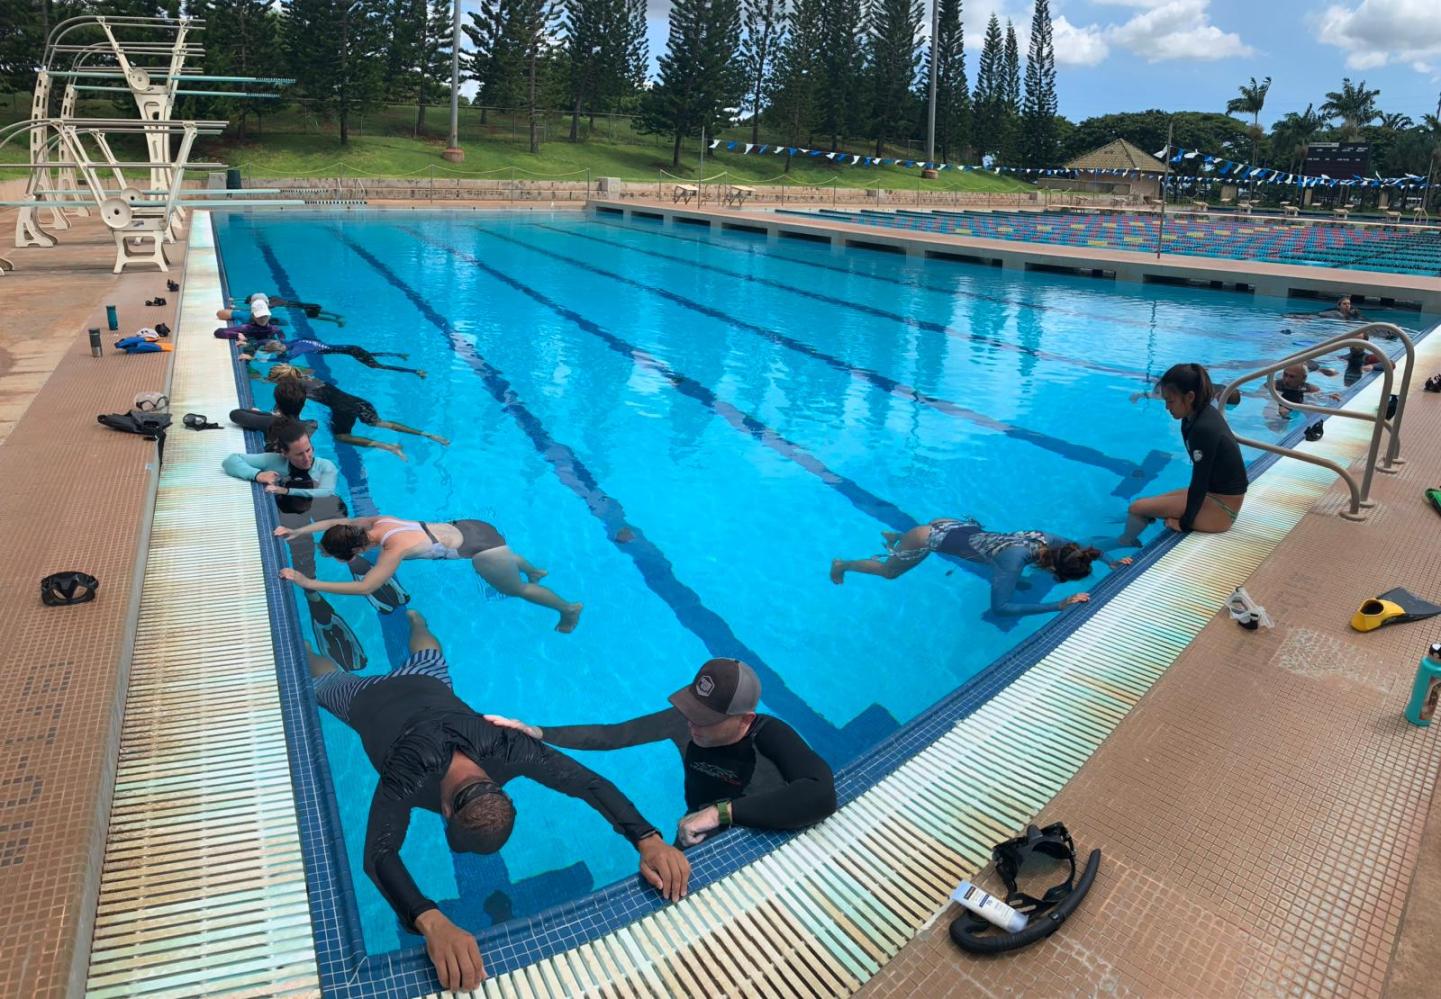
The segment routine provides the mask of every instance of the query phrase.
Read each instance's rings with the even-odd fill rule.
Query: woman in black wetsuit
[[[1154,519],[1163,519],[1168,529],[1185,532],[1223,533],[1232,527],[1241,509],[1249,482],[1240,449],[1223,416],[1210,402],[1216,393],[1205,367],[1195,363],[1173,365],[1157,383],[1170,416],[1181,421],[1182,438],[1194,467],[1189,488],[1134,500],[1129,508],[1126,529],[1120,537],[1100,545],[1105,549],[1140,546],[1139,535]]]

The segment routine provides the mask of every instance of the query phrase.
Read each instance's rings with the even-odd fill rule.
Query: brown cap
[[[755,712],[760,696],[760,682],[753,668],[738,659],[716,658],[708,661],[702,666],[691,683],[670,696],[669,700],[688,720],[698,725],[715,725],[729,717]]]

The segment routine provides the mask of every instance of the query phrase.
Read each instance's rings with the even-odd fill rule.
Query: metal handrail
[[[1334,461],[1295,449],[1239,436],[1235,438],[1241,444],[1330,469],[1346,483],[1351,495],[1350,511],[1340,514],[1347,519],[1362,520],[1361,509],[1374,505],[1369,496],[1378,456],[1382,430],[1386,429],[1391,437],[1386,459],[1388,471],[1391,464],[1399,462],[1399,430],[1414,361],[1414,345],[1400,328],[1388,323],[1371,323],[1295,353],[1274,364],[1246,373],[1231,381],[1221,392],[1220,399],[1228,399],[1241,385],[1265,377],[1270,394],[1280,405],[1302,412],[1322,413],[1372,421],[1373,428],[1362,481],[1359,487],[1350,471]],[[1374,350],[1375,345],[1357,334],[1382,328],[1398,336],[1406,346],[1408,362],[1394,419],[1389,421],[1385,414],[1394,380],[1395,366],[1389,355],[1380,354],[1384,376],[1381,397],[1375,414],[1316,406],[1306,403],[1293,403],[1280,399],[1274,388],[1274,375],[1289,366],[1324,356],[1339,348],[1357,346]]]

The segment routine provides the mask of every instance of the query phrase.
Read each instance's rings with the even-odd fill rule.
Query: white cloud
[[[1109,32],[1112,41],[1152,62],[1172,60],[1198,60],[1207,61],[1253,55],[1255,51],[1234,32],[1226,32],[1209,22],[1209,0],[1166,0],[1160,3],[1132,2],[1133,6],[1145,6],[1146,10]]]
[[[1349,68],[1361,70],[1382,66],[1394,61],[1411,64],[1417,72],[1426,73],[1431,70],[1427,60],[1441,56],[1441,23],[1435,0],[1362,0],[1357,6],[1332,5],[1310,19],[1319,42],[1341,48],[1347,52],[1346,64]]]
[[[1053,44],[1056,62],[1060,66],[1096,66],[1109,56],[1110,47],[1106,40],[1104,29],[1094,24],[1081,27],[1071,24],[1064,16],[1053,19]]]

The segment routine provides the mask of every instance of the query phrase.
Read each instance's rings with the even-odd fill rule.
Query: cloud
[[[1151,62],[1174,60],[1208,61],[1253,55],[1255,51],[1234,32],[1226,32],[1208,21],[1209,0],[1167,0],[1157,3],[1128,0],[1128,5],[1146,7],[1144,11],[1109,32],[1112,41]]]
[[[1436,0],[1363,0],[1356,6],[1333,5],[1310,18],[1318,41],[1347,51],[1346,66],[1360,70],[1387,65],[1392,62],[1410,63],[1417,72],[1429,72],[1429,60],[1441,56],[1441,19],[1437,15]]]
[[[1108,57],[1111,49],[1105,38],[1105,30],[1094,24],[1079,27],[1070,23],[1064,16],[1053,19],[1053,44],[1056,61],[1059,66],[1077,66],[1086,67],[1098,65]]]

